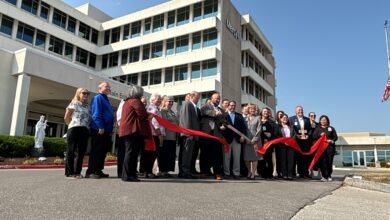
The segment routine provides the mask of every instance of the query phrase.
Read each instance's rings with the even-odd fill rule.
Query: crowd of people
[[[144,96],[143,88],[136,85],[130,85],[126,95],[119,105],[116,115],[118,130],[116,139],[117,153],[117,175],[124,181],[140,181],[139,177],[146,178],[171,178],[176,166],[176,159],[178,159],[178,177],[188,179],[202,179],[212,177],[219,181],[223,179],[240,179],[245,177],[251,181],[257,178],[266,179],[272,179],[279,178],[287,180],[298,178],[312,179],[313,173],[308,170],[314,155],[304,155],[285,144],[281,143],[271,145],[263,155],[256,151],[261,148],[268,142],[281,137],[287,137],[295,139],[302,152],[309,152],[313,144],[323,135],[327,136],[328,146],[314,167],[322,177],[320,181],[332,181],[332,171],[337,135],[336,130],[331,126],[328,116],[322,115],[316,123],[316,113],[310,112],[306,118],[302,106],[296,106],[295,115],[290,117],[283,111],[278,111],[273,118],[271,110],[267,107],[261,109],[257,106],[252,104],[243,107],[240,113],[236,111],[237,104],[235,100],[223,99],[220,106],[221,96],[217,91],[199,108],[199,93],[194,91],[186,95],[185,100],[176,113],[173,109],[174,97],[157,94],[152,94],[149,101],[149,106]],[[75,96],[66,109],[64,118],[68,128],[67,137],[68,147],[66,157],[65,176],[72,178],[107,178],[108,174],[103,173],[105,156],[111,147],[111,142],[114,125],[114,112],[107,96],[111,92],[109,82],[101,82],[98,86],[98,92],[91,100],[90,107],[88,103],[90,93],[87,89],[81,88],[77,89]],[[225,140],[230,147],[226,150],[220,140],[187,133],[178,133],[162,126],[154,114],[173,124],[178,125],[182,128],[201,132]],[[81,176],[82,162],[86,151],[89,135],[91,136],[91,145],[88,166],[85,176]],[[199,170],[196,169],[196,162],[199,158]],[[148,149],[149,144],[154,144],[153,150]],[[157,169],[153,169],[157,161]]]

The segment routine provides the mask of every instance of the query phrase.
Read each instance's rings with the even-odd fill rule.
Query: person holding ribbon
[[[336,142],[338,138],[337,133],[334,127],[330,126],[330,122],[328,116],[324,115],[322,115],[319,120],[320,124],[315,129],[313,135],[313,139],[319,139],[322,135],[326,135],[328,143],[328,146],[321,156],[319,161],[322,177],[321,181],[332,181],[332,177],[331,177],[333,170],[333,159],[336,151],[335,148],[335,142]]]
[[[283,179],[293,180],[294,166],[294,155],[295,151],[291,148],[285,144],[281,143],[278,146],[280,155],[278,159],[279,160],[280,170]],[[295,138],[296,136],[294,129],[290,126],[287,114],[283,114],[280,119],[279,127],[281,136],[284,137],[291,138]]]

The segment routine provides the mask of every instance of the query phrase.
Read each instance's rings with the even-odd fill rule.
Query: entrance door
[[[356,167],[366,167],[366,162],[365,151],[353,151],[353,166]]]

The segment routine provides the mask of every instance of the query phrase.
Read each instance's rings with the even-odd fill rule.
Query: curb
[[[368,181],[356,178],[346,177],[343,183],[343,186],[350,186],[368,190],[379,191],[379,192],[390,193],[390,184],[381,183],[370,181]]]
[[[3,169],[62,169],[66,166],[62,165],[43,165],[37,164],[39,165],[0,165],[0,170]],[[113,166],[117,165],[117,164],[116,160],[115,162],[105,162],[104,166]],[[88,167],[88,164],[84,162],[83,167]]]

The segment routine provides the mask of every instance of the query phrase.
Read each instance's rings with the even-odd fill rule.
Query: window
[[[145,18],[145,25],[144,34],[146,34],[150,33],[151,29],[151,18],[147,18],[146,20]]]
[[[217,75],[217,61],[215,60],[210,60],[206,61],[203,61],[202,66],[202,77],[212,76]]]
[[[12,18],[5,15],[2,15],[1,25],[0,28],[0,32],[8,35],[11,36],[12,32],[13,24],[13,20]]]
[[[137,85],[138,83],[138,74],[130,74],[132,75],[128,75],[128,80],[127,78],[128,84],[130,84]]]
[[[193,11],[194,16],[193,14],[194,18],[193,16],[193,21],[196,21],[202,19],[202,2],[198,2],[200,3],[196,3],[194,6]]]
[[[83,38],[89,40],[90,34],[90,27],[87,25],[81,22],[80,21],[79,28],[78,36]]]
[[[214,16],[217,16],[218,12],[218,0],[206,0],[204,3],[204,16],[202,17],[206,18]]]
[[[36,46],[43,49],[45,48],[46,37],[46,33],[38,30],[36,35],[35,46]]]
[[[10,3],[14,5],[16,5],[17,0],[5,0],[5,1]]]
[[[164,14],[159,14],[161,15],[154,16],[153,19],[153,32],[157,32],[162,30],[164,26]]]
[[[166,83],[174,81],[173,80],[173,69],[171,68],[166,68],[165,71],[165,81]]]
[[[161,41],[159,42],[153,43],[152,46],[152,58],[162,57],[163,55],[163,42]]]
[[[141,86],[147,86],[148,84],[148,72],[143,72],[141,75]]]
[[[143,59],[141,60],[146,60],[150,58],[150,45],[148,44],[149,45],[144,45],[143,48]]]
[[[79,48],[77,48],[76,55],[76,61],[83,64],[87,65],[88,56],[88,52],[86,50]]]
[[[187,80],[188,74],[188,66],[186,65],[181,65],[183,66],[179,66],[175,67],[175,81]]]
[[[69,43],[66,42],[65,45],[65,50],[64,52],[65,58],[69,58],[67,59],[72,60],[73,52],[73,45]]]
[[[110,36],[110,30],[106,30],[104,34],[104,45],[108,45],[109,44]]]
[[[189,22],[189,6],[187,6],[182,8],[181,8],[177,10],[177,26],[185,24]]]
[[[150,74],[150,85],[151,85],[161,84],[161,70],[153,70],[155,71],[151,71]]]
[[[192,63],[192,67],[191,76],[192,79],[200,78],[201,71],[200,70],[200,63],[198,62],[196,63]]]
[[[128,63],[128,51],[130,50],[125,49],[127,50],[122,50],[121,65],[124,65]]]
[[[172,39],[168,39],[166,43],[166,55],[170,55],[174,54],[174,45],[175,43],[174,38],[170,38]]]
[[[89,53],[89,65],[88,63],[89,67],[95,68],[96,66],[96,55],[92,53]]]
[[[109,54],[109,64],[108,62],[109,67],[113,67],[118,66],[118,62],[119,54],[118,52],[114,52],[114,53]]]
[[[139,60],[139,56],[140,48],[138,47],[134,47],[136,48],[131,48],[130,51],[129,62],[131,63],[140,61]]]
[[[108,54],[106,54],[102,56],[102,67],[100,68],[105,69],[107,68],[108,60]]]
[[[111,36],[111,43],[114,43],[119,41],[120,39],[120,29],[119,27],[117,28],[112,29]]]
[[[44,2],[41,1],[41,4],[40,17],[45,19],[47,20],[48,18],[50,6]]]
[[[68,18],[68,23],[67,30],[73,33],[75,33],[76,25],[76,19],[70,16]]]
[[[37,15],[38,8],[39,2],[39,0],[22,0],[21,7],[22,9],[31,13],[35,15]]]
[[[49,51],[51,51],[60,55],[62,55],[63,49],[64,41],[53,36],[50,37],[49,47]]]
[[[17,38],[31,44],[33,43],[34,32],[34,28],[21,22],[19,22],[17,33]]]
[[[98,31],[95,29],[91,28],[92,32],[91,37],[91,42],[95,44],[99,43],[98,42]]]
[[[188,35],[183,35],[185,36],[180,36],[176,38],[176,53],[180,53],[183,52],[188,51],[189,47],[188,49]]]
[[[248,92],[250,93],[248,94],[254,95],[254,82],[251,80],[249,80],[248,86],[249,90]]]
[[[171,28],[175,26],[175,17],[176,13],[175,13],[176,11],[175,10],[173,11],[168,12],[168,15],[167,28]]]
[[[192,36],[192,50],[199,49],[201,48],[201,32],[195,32],[197,33],[193,33]]]
[[[124,25],[123,32],[123,40],[131,39],[130,38],[130,24],[126,24],[128,25]]]
[[[354,165],[352,163],[353,160],[352,159],[352,151],[350,150],[343,150],[342,152],[343,158],[342,156],[343,160],[343,166],[350,166]]]
[[[137,37],[140,36],[141,28],[141,21],[136,22],[132,23],[131,30],[131,38]]]
[[[52,23],[62,28],[65,28],[66,23],[66,19],[67,15],[61,11],[57,9],[54,9],[53,16],[53,18]]]
[[[208,29],[203,32],[203,47],[207,47],[216,45],[218,40],[217,41],[218,36],[217,31],[216,29]]]

